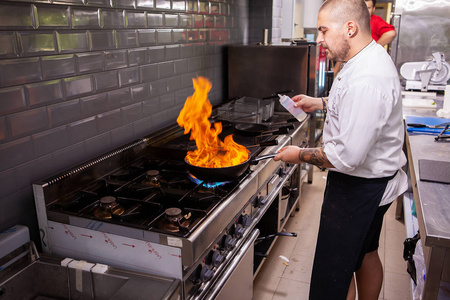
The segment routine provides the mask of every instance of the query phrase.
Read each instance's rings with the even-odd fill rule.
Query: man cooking
[[[292,98],[296,106],[307,112],[322,110],[327,112],[323,133],[323,148],[301,148],[293,146],[284,147],[274,159],[292,163],[305,162],[329,169],[321,214],[321,218],[310,287],[310,299],[317,300],[354,298],[355,289],[352,278],[355,271],[358,288],[359,299],[377,299],[382,285],[383,272],[377,249],[383,217],[391,202],[407,189],[407,176],[401,169],[406,163],[406,157],[402,151],[404,134],[402,119],[402,106],[400,94],[400,84],[396,69],[390,57],[384,49],[372,39],[370,28],[370,15],[364,0],[327,0],[320,8],[318,18],[318,34],[317,43],[326,49],[328,59],[346,63],[333,83],[328,99],[298,95]]]

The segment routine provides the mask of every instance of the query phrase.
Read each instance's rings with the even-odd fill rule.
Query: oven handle
[[[255,228],[250,235],[247,241],[243,245],[239,251],[233,259],[227,266],[224,271],[221,275],[211,287],[209,290],[208,294],[203,296],[202,294],[198,295],[199,296],[194,299],[199,300],[197,299],[210,300],[215,299],[235,270],[244,256],[246,254],[250,247],[253,247],[255,241],[260,233],[259,229]]]

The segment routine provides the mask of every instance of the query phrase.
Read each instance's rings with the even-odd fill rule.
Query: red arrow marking
[[[126,246],[133,247],[134,249],[135,245],[132,245],[123,243],[122,244]]]
[[[93,236],[84,234],[81,234],[81,235],[86,237],[93,238]]]

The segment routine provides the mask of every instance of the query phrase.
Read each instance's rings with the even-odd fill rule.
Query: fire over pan
[[[255,164],[261,160],[272,158],[279,153],[273,153],[271,154],[264,155],[254,158],[250,158],[244,162],[240,164],[228,167],[214,168],[201,167],[197,166],[191,164],[185,160],[188,167],[189,172],[197,178],[204,181],[211,182],[220,182],[231,181],[237,178],[244,173],[251,164]]]

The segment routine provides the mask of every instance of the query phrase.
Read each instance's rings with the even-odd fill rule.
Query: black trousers
[[[319,231],[312,273],[309,300],[335,300],[346,299],[351,279],[362,253],[365,253],[364,244],[365,239],[380,202],[387,186],[387,182],[396,175],[384,178],[369,179],[352,176],[329,170],[322,208]]]

